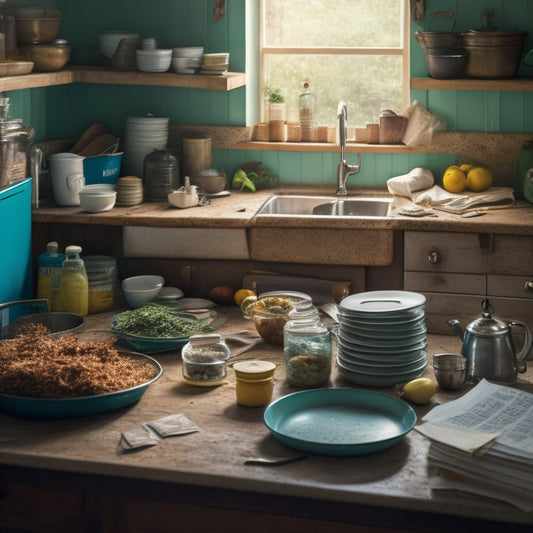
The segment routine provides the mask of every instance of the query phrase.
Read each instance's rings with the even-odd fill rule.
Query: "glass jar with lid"
[[[332,348],[330,332],[320,321],[318,316],[291,320],[284,325],[284,352],[287,380],[289,384],[296,387],[307,388],[321,387],[328,382],[331,372],[331,366]]]
[[[193,385],[202,386],[215,386],[223,383],[227,375],[226,363],[230,356],[230,349],[222,338],[220,334],[215,334],[195,335],[190,337],[188,343],[182,348],[182,373],[185,382]]]

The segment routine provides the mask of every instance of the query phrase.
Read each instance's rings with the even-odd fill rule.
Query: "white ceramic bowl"
[[[114,207],[116,200],[116,196],[117,194],[115,190],[100,188],[92,189],[82,188],[79,193],[80,204],[83,209],[88,212],[93,213],[109,211]]]
[[[156,275],[140,275],[124,279],[120,284],[126,300],[130,307],[135,308],[139,307],[156,299],[164,286],[165,280],[162,276]]]
[[[204,47],[180,47],[172,49],[172,55],[175,57],[183,57],[196,58],[201,59],[204,54]]]
[[[172,57],[171,64],[172,64],[172,68],[176,73],[183,74],[193,74],[198,69],[200,65],[192,59],[187,57]]]
[[[144,72],[166,72],[170,68],[172,57],[172,49],[155,49],[153,50],[136,50],[137,69]]]
[[[203,57],[203,61],[204,65],[214,65],[225,64],[229,63],[229,53],[214,53],[212,54],[205,54]]]

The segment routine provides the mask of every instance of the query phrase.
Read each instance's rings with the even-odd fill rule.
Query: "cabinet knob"
[[[524,286],[524,290],[527,292],[533,292],[533,281],[526,281]]]
[[[437,251],[431,251],[428,256],[428,259],[431,264],[439,264],[441,260],[441,254]]]

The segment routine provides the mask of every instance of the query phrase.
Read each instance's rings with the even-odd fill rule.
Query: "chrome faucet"
[[[337,171],[337,187],[336,196],[345,196],[348,194],[346,188],[347,180],[350,175],[358,173],[360,170],[360,162],[361,164],[360,154],[357,154],[357,165],[351,165],[346,163],[345,156],[347,119],[347,108],[344,101],[340,101],[338,105],[337,114],[337,125],[338,137],[337,141],[340,146],[340,160]]]

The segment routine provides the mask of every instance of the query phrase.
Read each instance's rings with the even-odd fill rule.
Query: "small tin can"
[[[273,393],[275,364],[271,362],[258,360],[236,362],[233,366],[236,376],[236,390],[237,404],[249,407],[258,407],[266,405],[270,403]]]

